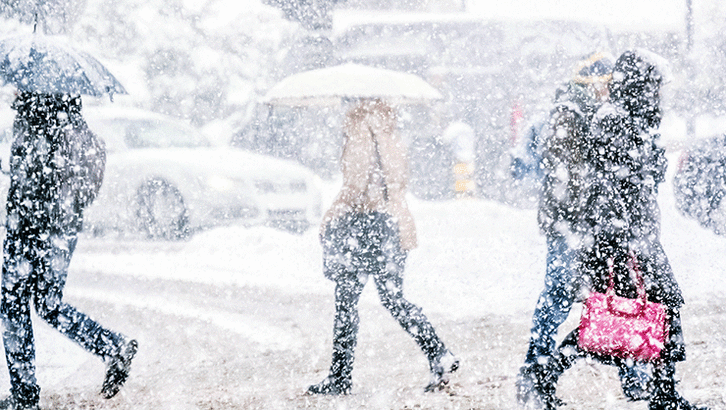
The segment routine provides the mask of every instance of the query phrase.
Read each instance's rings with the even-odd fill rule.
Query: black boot
[[[436,359],[430,362],[431,377],[431,381],[425,388],[425,392],[432,392],[442,390],[449,382],[450,374],[456,371],[459,367],[459,360],[452,353],[447,350],[446,352]]]
[[[649,410],[710,410],[706,407],[697,407],[693,405],[674,391],[674,392],[667,394],[653,396],[653,397],[649,403]]]
[[[332,358],[332,362],[329,374],[323,381],[317,384],[309,386],[308,391],[309,394],[339,395],[346,395],[351,393],[352,383],[353,347],[349,343],[335,344]]]
[[[526,365],[522,367],[516,381],[517,397],[518,404],[528,410],[554,410],[559,406],[565,404],[556,397],[556,388],[558,379],[561,373],[558,368],[552,361],[545,365],[537,364]]]
[[[629,364],[624,360],[617,360],[616,364],[617,366],[623,392],[626,398],[630,401],[638,401],[649,400],[654,390],[653,383],[652,364],[639,362]]]
[[[694,406],[676,392],[675,387],[675,364],[669,362],[657,365],[654,370],[654,391],[649,404],[649,410],[708,410],[707,408]]]
[[[35,404],[24,404],[16,400],[12,395],[0,401],[0,410],[41,410],[37,403]]]
[[[357,342],[357,337],[358,321],[356,314],[351,321],[346,323],[342,321],[336,320],[336,325],[334,329],[334,337],[333,350],[331,364],[328,376],[322,382],[308,387],[308,394],[343,395],[350,394],[352,385],[352,372],[354,360],[354,353]]]
[[[108,400],[116,395],[127,379],[130,371],[131,363],[138,349],[138,343],[135,339],[128,341],[124,341],[118,353],[111,357],[108,362],[106,375],[102,385],[101,395]]]
[[[517,397],[518,404],[526,409],[543,410],[553,410],[566,404],[556,397],[556,388],[560,376],[576,362],[579,358],[584,357],[584,353],[579,349],[577,344],[578,332],[577,329],[568,335],[558,347],[553,357],[548,358],[546,364],[528,364],[522,367],[516,381]]]
[[[308,387],[308,393],[311,394],[334,395],[345,395],[350,394],[352,386],[351,380],[349,379],[337,378],[333,376],[327,376],[322,382]]]
[[[536,375],[535,366],[542,366],[538,364],[530,364],[522,367],[520,369],[515,382],[516,390],[516,397],[518,405],[523,408],[530,409],[540,409],[544,407],[544,400],[536,386],[540,383]]]

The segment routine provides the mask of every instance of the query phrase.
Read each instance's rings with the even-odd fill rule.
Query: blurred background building
[[[488,6],[485,0],[405,0],[247,0],[45,0],[38,2],[16,0],[0,2],[0,34],[32,30],[37,10],[44,10],[41,29],[50,34],[62,34],[99,57],[117,75],[131,95],[119,98],[117,103],[135,106],[183,119],[239,147],[267,154],[296,160],[326,179],[337,176],[341,143],[340,124],[343,115],[328,108],[272,108],[259,100],[273,84],[292,73],[349,62],[353,62],[418,74],[441,91],[446,100],[429,106],[400,107],[400,131],[409,145],[412,171],[411,191],[426,199],[448,198],[456,195],[455,148],[443,134],[453,124],[465,124],[474,134],[473,182],[476,195],[525,206],[534,195],[531,186],[520,186],[510,178],[510,152],[521,140],[528,123],[547,110],[557,85],[568,79],[574,63],[594,50],[604,50],[616,55],[630,47],[645,47],[666,57],[671,62],[674,75],[663,101],[679,135],[668,137],[685,141],[687,118],[724,118],[726,47],[726,5],[717,0],[693,0],[692,36],[688,36],[686,2],[676,10],[683,15],[666,18],[643,18],[670,24],[653,26],[637,23],[622,25],[563,15],[513,17],[505,13],[507,5]],[[0,98],[10,100],[12,91],[2,88]]]

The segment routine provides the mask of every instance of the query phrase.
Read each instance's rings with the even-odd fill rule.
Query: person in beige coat
[[[395,132],[396,118],[394,110],[388,104],[376,99],[362,100],[347,113],[345,125],[345,140],[341,162],[343,177],[343,187],[333,204],[324,216],[320,234],[324,252],[324,275],[336,283],[335,295],[336,305],[332,362],[328,376],[323,381],[308,388],[308,393],[336,395],[350,393],[352,385],[351,376],[359,322],[357,307],[360,295],[370,275],[374,279],[382,304],[414,339],[428,358],[432,377],[425,391],[437,391],[448,383],[449,375],[459,367],[459,361],[445,347],[421,309],[404,298],[402,288],[404,266],[408,252],[417,246],[415,225],[405,199],[408,171],[404,145]]]

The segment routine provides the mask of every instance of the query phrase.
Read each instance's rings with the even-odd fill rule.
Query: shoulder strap
[[[380,175],[382,184],[384,199],[387,203],[389,200],[387,185],[381,157],[377,140],[373,131],[370,126],[367,126],[374,144],[375,149],[376,161],[378,168],[380,171]],[[372,174],[369,177],[369,181],[371,177],[372,179]]]

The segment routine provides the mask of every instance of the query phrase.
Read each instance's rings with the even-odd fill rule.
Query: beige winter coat
[[[329,222],[351,212],[365,213],[375,211],[389,214],[398,225],[400,231],[401,249],[410,250],[417,246],[415,225],[405,199],[408,176],[408,167],[405,148],[401,140],[395,133],[396,117],[392,108],[379,100],[365,100],[348,112],[345,125],[345,141],[341,162],[343,178],[343,186],[338,196],[323,218],[322,231]]]

